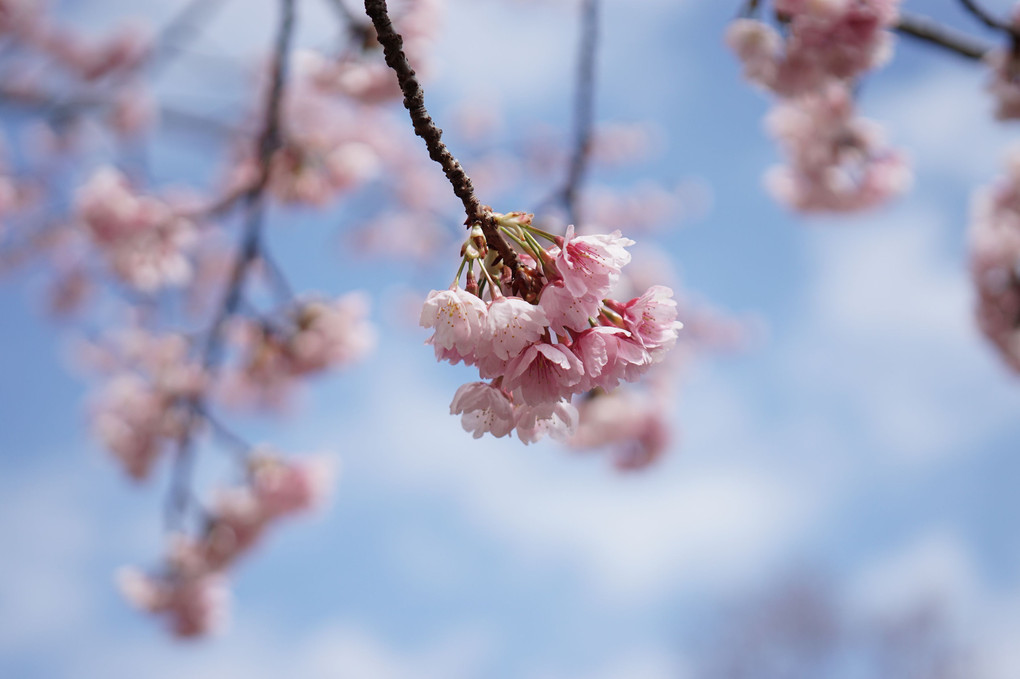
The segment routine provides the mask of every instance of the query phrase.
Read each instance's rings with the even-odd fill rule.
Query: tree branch
[[[365,9],[375,27],[379,42],[383,46],[386,63],[396,74],[403,96],[403,102],[410,115],[415,133],[424,140],[430,157],[441,166],[456,195],[461,201],[466,212],[468,225],[480,224],[488,246],[496,251],[505,263],[516,271],[520,266],[515,253],[501,235],[490,210],[477,199],[471,180],[461,165],[441,140],[442,130],[437,127],[429,115],[424,103],[424,93],[403,50],[403,40],[394,28],[388,14],[386,0],[365,0]]]
[[[597,50],[599,15],[599,0],[583,0],[581,11],[581,36],[579,41],[577,85],[574,112],[574,147],[563,192],[563,199],[570,222],[576,225],[581,219],[578,203],[578,193],[586,172],[591,153],[593,124],[594,120],[595,68]]]
[[[941,47],[966,58],[980,60],[992,49],[989,45],[964,34],[943,26],[926,17],[902,14],[895,27],[897,32],[935,46]]]
[[[210,326],[202,354],[202,365],[207,372],[213,373],[220,360],[222,352],[222,337],[226,322],[236,311],[241,301],[244,286],[250,267],[259,257],[265,208],[265,190],[270,177],[272,154],[279,148],[282,102],[285,90],[288,57],[294,30],[295,16],[295,0],[280,0],[281,14],[273,56],[270,87],[267,94],[262,130],[256,141],[256,155],[259,171],[257,180],[243,196],[247,214],[241,242],[233,264],[223,300]],[[202,420],[204,397],[200,394],[189,400],[187,418],[184,432],[178,441],[167,511],[167,525],[176,526],[182,519],[190,494],[191,470],[193,466],[195,429]]]
[[[960,0],[960,2],[966,10],[970,13],[979,21],[992,29],[1006,32],[1015,36],[1014,28],[1007,22],[997,19],[981,7],[973,0]]]

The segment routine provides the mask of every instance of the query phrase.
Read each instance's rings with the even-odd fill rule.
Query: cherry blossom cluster
[[[133,567],[124,567],[117,576],[124,596],[138,608],[166,619],[173,634],[180,637],[196,637],[220,630],[227,619],[229,596],[227,588],[227,571],[259,542],[268,527],[282,518],[307,511],[320,505],[332,485],[333,465],[329,457],[314,457],[299,461],[285,460],[272,450],[261,448],[252,452],[247,464],[248,481],[245,485],[219,489],[197,535],[176,534],[172,536],[163,569],[153,574]]]
[[[192,273],[192,265],[188,255],[197,240],[196,225],[179,208],[164,200],[137,192],[123,173],[112,167],[106,166],[98,169],[77,191],[75,199],[75,219],[94,246],[98,248],[116,276],[138,291],[151,292],[166,286],[180,286],[188,282]]]
[[[892,36],[890,30],[898,17],[899,0],[775,0],[774,9],[783,26],[783,34],[762,21],[746,18],[735,19],[727,31],[727,41],[743,64],[745,76],[750,80],[782,97],[793,97],[814,92],[834,81],[846,82],[886,63],[891,55]]]
[[[155,34],[148,24],[139,20],[125,21],[104,36],[90,36],[74,28],[60,25],[48,10],[48,3],[40,0],[6,0],[0,4],[0,33],[7,43],[6,61],[10,62],[1,90],[4,96],[28,102],[46,103],[50,99],[58,99],[65,113],[70,112],[72,121],[85,109],[98,109],[115,134],[130,136],[148,128],[157,118],[155,101],[139,73],[156,51]],[[48,90],[47,78],[39,78],[39,73],[56,69],[62,70],[61,77],[51,79],[60,82],[59,91]]]
[[[561,238],[533,228],[531,214],[493,215],[504,234],[520,248],[521,270],[514,276],[508,267],[498,265],[495,250],[489,250],[477,226],[463,247],[462,269],[467,268],[466,288],[459,287],[460,271],[450,289],[430,292],[421,312],[420,324],[435,331],[427,342],[433,346],[438,360],[475,366],[482,380],[460,386],[451,404],[451,414],[462,414],[462,426],[477,438],[487,432],[499,438],[515,431],[523,443],[535,442],[547,434],[562,437],[575,431],[578,413],[569,400],[574,395],[598,388],[610,391],[624,381],[633,381],[662,358],[675,342],[682,324],[676,320],[676,305],[670,289],[654,285],[639,297],[623,302],[605,298],[631,257],[626,248],[634,243],[620,234],[577,236],[572,225]],[[550,247],[541,246],[537,238],[548,240]],[[477,265],[481,279],[474,277]]]
[[[970,230],[970,261],[971,273],[977,292],[977,319],[980,329],[999,351],[1004,360],[1013,370],[1020,372],[1020,150],[1014,149],[1007,158],[1006,174],[991,187],[976,192],[973,203]]]
[[[155,335],[140,329],[130,329],[117,333],[107,344],[92,346],[88,357],[92,366],[108,374],[108,379],[92,397],[90,407],[93,432],[99,441],[123,467],[126,473],[136,481],[148,478],[156,462],[165,452],[169,444],[177,440],[189,427],[188,401],[202,392],[207,382],[205,373],[199,364],[190,358],[190,343],[180,334]]]
[[[368,318],[369,302],[366,293],[354,292],[332,300],[311,299],[295,301],[286,311],[271,320],[263,319],[238,318],[234,325],[233,339],[240,349],[239,360],[226,375],[222,387],[224,400],[235,403],[253,402],[260,405],[281,405],[300,379],[334,368],[347,366],[360,360],[370,353],[375,345],[377,332]]]
[[[779,141],[787,157],[787,164],[770,169],[765,178],[767,187],[782,202],[801,212],[851,212],[876,206],[908,189],[912,183],[912,174],[908,160],[903,153],[886,147],[882,127],[871,121],[855,117],[852,95],[846,86],[834,83],[819,92],[781,103],[768,117],[766,123],[770,131]]]
[[[851,212],[872,208],[910,188],[911,174],[905,155],[887,147],[882,130],[876,123],[856,117],[852,91],[859,76],[885,63],[891,55],[892,35],[890,29],[898,18],[899,0],[774,0],[774,11],[783,28],[783,34],[761,21],[744,17],[733,21],[727,32],[726,41],[742,62],[747,79],[779,96],[778,108],[768,117],[767,126],[783,147],[789,164],[766,175],[767,186],[776,199],[796,210],[806,212]]]

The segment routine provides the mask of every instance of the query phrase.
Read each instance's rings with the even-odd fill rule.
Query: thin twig
[[[960,2],[966,10],[982,23],[994,30],[1004,31],[1012,35],[1014,34],[1014,29],[1009,23],[998,19],[993,16],[981,7],[973,0],[960,0]]]
[[[966,58],[978,60],[983,59],[992,48],[988,45],[967,35],[941,25],[926,17],[906,14],[902,13],[895,27],[897,31],[905,35],[935,46],[941,47]]]
[[[430,157],[441,166],[456,195],[461,201],[466,212],[468,225],[479,224],[483,231],[487,244],[499,254],[505,264],[516,270],[520,267],[515,252],[501,236],[490,210],[481,204],[476,196],[470,179],[461,165],[441,140],[442,130],[437,127],[429,115],[424,103],[424,93],[403,50],[403,40],[394,28],[388,14],[386,0],[365,0],[365,8],[375,27],[379,42],[383,46],[386,63],[395,72],[404,97],[403,102],[410,115],[415,133],[425,141]]]
[[[578,50],[578,61],[577,84],[574,112],[574,146],[567,177],[563,192],[563,199],[569,221],[576,225],[581,221],[580,209],[578,205],[578,194],[586,172],[591,153],[594,117],[595,77],[599,20],[599,0],[584,0],[581,9],[581,33]]]
[[[739,9],[737,16],[741,18],[748,18],[754,16],[757,12],[759,5],[759,0],[746,0]]]
[[[160,30],[154,42],[154,48],[146,64],[150,71],[154,74],[169,65],[171,52],[181,53],[183,47],[181,43],[186,42],[196,37],[200,28],[225,4],[225,0],[192,0]]]
[[[371,24],[365,22],[363,18],[356,15],[348,6],[344,0],[325,0],[332,7],[334,12],[343,23],[348,32],[363,45],[368,42],[373,35]]]

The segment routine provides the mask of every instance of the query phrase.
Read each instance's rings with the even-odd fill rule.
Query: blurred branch
[[[963,7],[979,21],[988,27],[992,29],[1006,32],[1012,35],[1015,35],[1014,29],[1009,23],[998,19],[994,17],[972,0],[959,0]]]
[[[926,17],[906,14],[901,14],[900,18],[895,27],[896,31],[902,34],[932,45],[944,48],[963,57],[980,60],[991,50],[990,46],[969,36],[949,28],[945,27]]]
[[[256,141],[256,157],[258,165],[258,178],[242,196],[246,209],[246,218],[240,246],[235,257],[222,302],[210,326],[202,354],[202,364],[208,373],[213,373],[222,356],[222,338],[227,320],[236,312],[243,298],[243,288],[251,265],[259,258],[261,247],[261,236],[265,213],[265,190],[270,177],[272,154],[279,148],[281,136],[281,113],[286,81],[287,63],[293,37],[295,18],[295,0],[281,0],[281,14],[272,61],[271,82],[266,101],[262,129]],[[181,521],[189,496],[194,453],[194,434],[204,408],[203,396],[199,394],[191,399],[188,405],[188,421],[178,444],[168,506],[167,523],[174,527]]]
[[[595,67],[597,52],[599,13],[599,0],[583,0],[581,11],[581,34],[578,50],[578,61],[577,84],[574,112],[574,147],[570,162],[566,183],[562,191],[564,204],[567,211],[569,221],[576,225],[580,220],[580,211],[578,205],[578,193],[586,173],[591,152],[594,117],[595,77]]]
[[[192,0],[159,31],[154,43],[154,49],[147,63],[150,70],[155,73],[170,63],[171,58],[170,51],[178,53],[182,51],[184,44],[194,38],[198,33],[200,28],[225,4],[225,0]]]
[[[759,7],[759,0],[746,0],[742,5],[738,11],[738,17],[748,18],[756,14]]]
[[[395,72],[404,97],[403,102],[410,115],[415,133],[424,140],[431,159],[441,166],[456,195],[461,201],[466,212],[468,225],[477,223],[481,226],[488,246],[496,251],[507,265],[516,271],[520,266],[515,253],[499,233],[497,225],[489,209],[481,204],[475,194],[471,180],[461,165],[441,140],[442,130],[435,125],[425,108],[423,91],[403,50],[403,40],[394,28],[388,14],[386,0],[365,0],[365,8],[375,27],[379,42],[383,46],[386,63]]]
[[[332,7],[335,13],[344,25],[351,35],[363,45],[369,42],[374,36],[371,23],[365,22],[363,18],[357,15],[349,8],[344,0],[326,0],[327,4]]]

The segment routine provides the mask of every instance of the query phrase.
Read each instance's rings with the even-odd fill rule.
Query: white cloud
[[[881,556],[859,573],[850,589],[850,605],[861,609],[866,613],[895,617],[927,604],[939,604],[959,615],[973,609],[981,600],[980,577],[975,568],[970,551],[957,535],[945,529],[937,529],[920,535],[893,553]]]
[[[966,453],[984,436],[1010,424],[1020,404],[1020,394],[974,326],[971,290],[963,253],[947,256],[943,243],[948,226],[938,213],[908,206],[877,220],[812,234],[810,257],[813,274],[807,286],[807,307],[802,327],[792,334],[787,361],[803,387],[823,392],[828,399],[840,399],[848,407],[848,415],[865,424],[865,433],[886,461],[907,464],[930,462]]]

